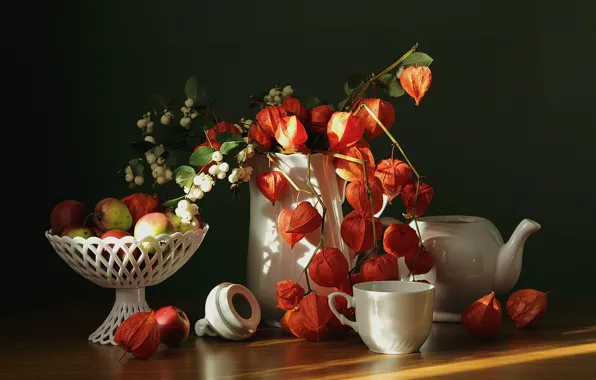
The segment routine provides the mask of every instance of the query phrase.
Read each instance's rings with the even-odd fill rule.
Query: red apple
[[[178,346],[188,338],[190,330],[190,322],[183,310],[173,306],[166,306],[157,310],[155,314],[155,318],[159,326],[161,342],[169,347]]]
[[[83,203],[73,200],[66,200],[53,207],[50,217],[50,225],[53,234],[60,235],[66,227],[77,226],[82,225],[87,214],[87,210]]]
[[[101,239],[109,237],[113,237],[119,239],[126,236],[133,236],[129,232],[122,230],[111,230],[106,232],[101,235]],[[122,260],[124,259],[125,252],[121,247],[117,252],[118,257]],[[133,256],[136,260],[140,255],[138,249],[135,249],[132,253]],[[109,251],[103,251],[102,254],[105,259],[109,260]],[[113,248],[115,244],[109,244],[110,247]],[[130,243],[126,245],[130,248]]]

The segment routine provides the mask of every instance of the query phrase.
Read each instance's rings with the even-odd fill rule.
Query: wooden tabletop
[[[150,360],[135,359],[130,353],[120,362],[121,348],[88,343],[87,337],[110,311],[109,303],[82,304],[3,316],[0,322],[0,379],[122,379],[279,379],[479,379],[483,380],[500,379],[596,379],[596,301],[566,302],[551,300],[543,322],[531,329],[516,330],[512,324],[505,320],[502,336],[494,341],[481,342],[470,337],[460,324],[434,323],[431,335],[418,353],[403,355],[383,355],[370,352],[355,333],[338,340],[314,342],[293,338],[279,329],[262,328],[249,341],[231,342],[216,338],[197,338],[193,332],[181,348],[160,348]],[[197,302],[187,303],[181,302],[176,305],[187,309],[193,328],[200,312]]]

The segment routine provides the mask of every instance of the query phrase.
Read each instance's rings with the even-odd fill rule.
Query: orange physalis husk
[[[273,137],[266,132],[259,124],[256,120],[251,126],[248,131],[248,137],[250,141],[255,141],[266,151],[270,150],[271,146],[273,142]]]
[[[212,140],[210,145],[208,141],[206,141],[199,145],[194,148],[194,151],[198,150],[201,147],[205,146],[212,147],[216,150],[220,150],[222,144],[216,140]],[[197,169],[201,171],[200,172],[204,173],[208,173],[209,168],[214,165],[217,165],[217,162],[214,161],[204,166],[198,166]]]
[[[345,279],[349,269],[349,265],[343,253],[338,248],[326,248],[316,253],[308,268],[308,272],[312,280],[318,285],[324,287],[339,287]]]
[[[380,239],[383,234],[383,226],[381,222],[378,218],[375,218],[375,231],[377,236],[373,238],[372,224],[371,220],[372,216],[370,212],[366,214],[359,213],[358,211],[353,211],[346,215],[341,225],[341,235],[346,245],[353,250],[355,255],[368,249],[374,246],[375,239]]]
[[[345,191],[345,197],[349,204],[357,211],[362,212],[360,213],[370,212],[371,208],[371,203],[368,194],[366,183],[361,181],[355,181],[357,182],[352,182],[347,185]],[[383,194],[380,180],[375,177],[369,177],[369,183],[371,190],[371,194],[373,199],[374,211],[375,214],[381,210],[383,205]]]
[[[320,227],[322,223],[322,218],[316,208],[311,205],[308,201],[303,201],[298,204],[296,208],[292,213],[287,232],[290,233],[295,233],[306,234],[314,231]]]
[[[276,106],[268,106],[259,111],[256,116],[256,120],[264,131],[271,136],[275,136],[275,132],[279,123],[281,119],[287,116],[286,110],[282,107]]]
[[[427,210],[430,203],[434,195],[434,189],[429,185],[423,182],[418,191],[418,199],[417,204],[415,201],[416,199],[416,190],[418,186],[418,181],[413,184],[409,184],[403,187],[401,191],[401,199],[407,211],[405,215],[408,218],[412,218],[414,211],[414,205],[416,204],[416,218],[423,215]]]
[[[367,98],[360,101],[366,105],[385,127],[389,130],[395,119],[395,111],[393,106],[389,102],[376,98]],[[357,115],[361,122],[363,124],[369,138],[372,139],[385,133],[374,118],[370,114],[366,109],[361,109]]]
[[[284,280],[276,283],[276,291],[278,302],[277,308],[285,310],[291,310],[295,308],[299,303],[303,299],[305,292],[304,288],[298,284],[290,280]]]
[[[339,158],[334,158],[334,165],[336,174],[343,179],[350,182],[361,181],[365,180],[362,164]],[[374,157],[369,147],[363,144],[359,143],[354,146],[338,152],[338,153],[358,159],[366,161],[367,173],[369,177],[374,175],[375,166]]]
[[[466,309],[462,316],[461,321],[467,331],[473,336],[478,338],[487,339],[494,338],[498,336],[500,332],[502,321],[502,312],[500,303],[495,297],[495,293],[494,291],[476,301]]]
[[[327,331],[326,325],[316,330],[312,330],[307,327],[307,323],[308,317],[304,311],[300,307],[299,309],[290,313],[288,317],[287,324],[292,334],[299,338],[315,341],[319,341],[325,338]],[[315,293],[310,293],[313,295]]]
[[[154,310],[147,312],[138,312],[129,317],[118,326],[114,337],[114,341],[127,352],[131,353],[138,358],[148,358],[156,352],[160,343],[160,337],[159,326],[154,316]]]
[[[385,254],[379,256],[367,259],[362,265],[360,269],[364,282],[375,281],[380,281],[399,280],[399,274],[397,258],[389,254]]]
[[[424,250],[422,250],[415,264],[412,274],[416,275],[420,275],[428,273],[433,267],[434,263],[432,255]],[[405,255],[405,262],[409,270],[411,270],[415,260],[416,254]]]
[[[298,117],[299,120],[304,122],[307,118],[307,112],[298,99],[289,95],[282,101],[282,107],[288,112]]]
[[[217,141],[217,137],[220,133],[225,132],[230,132],[241,136],[242,132],[236,127],[233,124],[222,121],[217,124],[211,128],[207,130],[207,136],[211,142]]]
[[[360,123],[360,120],[350,112],[334,112],[332,115],[327,125],[327,133],[329,141],[330,151],[338,152],[356,144],[362,137],[364,130],[364,125]]]
[[[257,186],[263,195],[270,201],[272,205],[282,196],[286,189],[287,185],[287,179],[280,172],[275,171],[271,172],[267,172],[259,173],[256,178],[256,182]]]
[[[547,308],[547,293],[532,289],[521,289],[511,294],[508,299],[506,304],[508,316],[514,323],[516,327],[521,328],[531,325],[540,320],[543,316]]]
[[[121,202],[125,204],[129,210],[132,216],[133,223],[133,227],[139,219],[145,215],[151,213],[158,212],[160,205],[156,195],[152,196],[148,194],[144,193],[134,193],[121,199]]]
[[[327,135],[327,125],[334,111],[330,106],[326,105],[321,105],[312,108],[308,110],[308,112],[311,128],[316,134],[321,135]]]
[[[425,66],[408,66],[401,74],[399,79],[404,91],[410,95],[415,100],[415,104],[418,106],[420,101],[428,90],[432,82],[432,74],[430,68]]]
[[[325,326],[333,314],[328,304],[328,300],[327,296],[320,296],[313,292],[303,298],[299,305],[299,309],[304,317],[304,326],[311,331],[317,331]]]
[[[303,125],[296,116],[289,116],[281,119],[275,131],[275,137],[279,144],[286,150],[302,150],[306,148],[304,144],[308,139],[308,136],[306,130]]]
[[[415,256],[419,246],[419,238],[415,230],[407,224],[393,223],[385,230],[383,240],[383,247],[386,252],[398,258],[402,256]]]
[[[388,202],[391,202],[395,197],[399,195],[403,187],[412,181],[412,169],[406,162],[396,159],[391,158],[391,159],[382,160],[377,166],[374,175],[380,179],[384,193],[388,198]]]
[[[292,215],[293,211],[291,210],[282,210],[278,217],[278,230],[281,235],[285,241],[289,244],[292,249],[296,243],[305,237],[305,234],[299,233],[291,233],[287,232],[288,227],[289,228]]]
[[[294,309],[290,310],[287,310],[285,314],[283,316],[280,321],[280,324],[283,329],[286,333],[294,335],[289,327],[289,319],[292,313],[296,311],[298,309]]]

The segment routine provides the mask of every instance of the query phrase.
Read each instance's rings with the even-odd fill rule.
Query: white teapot
[[[498,294],[506,293],[517,283],[521,270],[524,245],[528,236],[542,227],[533,220],[525,219],[520,222],[508,242],[504,243],[502,236],[493,223],[481,217],[456,215],[449,216],[431,216],[418,218],[418,224],[424,246],[434,259],[434,266],[428,274],[415,276],[416,280],[426,280],[435,286],[436,292],[433,322],[460,322],[463,311],[476,300],[494,290]],[[404,259],[400,258],[399,263],[401,280],[406,280],[409,272]],[[383,218],[384,225],[401,222],[391,218]],[[411,221],[410,226],[415,229],[415,225]]]

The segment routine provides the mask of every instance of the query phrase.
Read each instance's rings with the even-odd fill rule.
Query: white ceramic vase
[[[292,248],[283,238],[276,227],[279,213],[285,209],[293,210],[300,201],[310,201],[314,206],[317,202],[315,197],[302,192],[298,196],[298,192],[288,183],[287,189],[281,198],[273,205],[259,190],[254,179],[250,183],[250,224],[248,258],[248,288],[254,293],[261,307],[263,320],[269,325],[278,326],[284,311],[277,308],[276,283],[282,280],[298,280],[319,242],[320,229],[308,234]],[[345,182],[335,174],[333,162],[334,158],[323,154],[312,154],[311,159],[311,183],[320,195],[327,208],[325,223],[325,246],[339,248],[351,266],[353,253],[345,244],[340,234],[340,229],[343,218],[342,205],[344,200]],[[290,155],[274,154],[275,160],[297,185],[300,189],[307,189],[307,154],[294,154]],[[255,155],[250,163],[254,170],[254,177],[263,172],[280,171],[263,155]],[[334,288],[322,288],[311,282],[311,287],[321,295],[326,295],[332,292]],[[299,283],[306,289],[305,277],[302,276]],[[322,208],[319,203],[317,210],[322,214]]]

